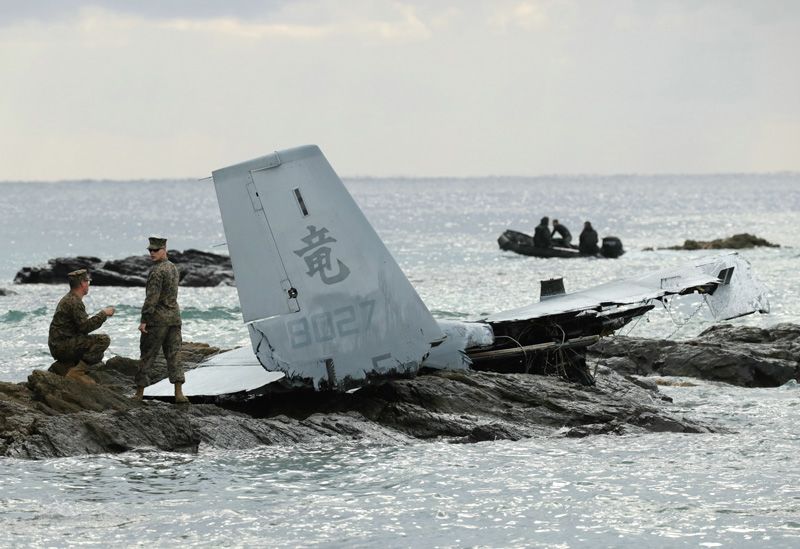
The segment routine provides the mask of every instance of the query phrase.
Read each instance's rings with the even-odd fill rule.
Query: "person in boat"
[[[583,229],[579,237],[579,250],[582,254],[595,255],[599,253],[598,242],[598,236],[596,232],[589,221],[585,221]]]
[[[554,246],[567,247],[571,247],[571,241],[572,237],[570,232],[565,225],[559,223],[558,219],[553,219],[552,224],[553,228],[551,234],[552,244]],[[552,238],[557,232],[559,236],[558,238]]]
[[[549,227],[549,217],[542,217],[540,223],[535,229],[533,240],[534,246],[538,248],[548,248],[552,247],[552,242],[551,233]]]

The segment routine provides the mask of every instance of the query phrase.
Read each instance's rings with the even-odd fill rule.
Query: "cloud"
[[[319,39],[336,36],[351,35],[371,36],[390,40],[405,39],[425,39],[431,35],[431,30],[418,14],[418,8],[410,2],[360,0],[344,3],[333,0],[303,0],[291,2],[287,0],[234,0],[227,2],[200,0],[146,1],[132,2],[124,0],[44,0],[40,2],[6,2],[0,20],[0,27],[18,27],[74,25],[84,30],[97,29],[97,24],[149,26],[176,31],[222,35],[250,39],[266,38]],[[442,11],[430,14],[431,24],[441,26],[451,15],[454,9],[444,7]]]
[[[507,30],[514,27],[528,31],[543,28],[548,22],[548,17],[545,8],[538,2],[529,1],[525,2],[516,2],[509,4],[500,4],[496,5],[494,13],[489,17],[489,25],[496,29],[503,30]]]
[[[279,11],[288,4],[290,0],[227,0],[223,2],[211,0],[47,0],[27,1],[2,0],[2,14],[0,24],[5,26],[23,21],[37,21],[50,22],[73,18],[84,9],[100,9],[111,12],[151,19],[162,19],[179,18],[183,19],[244,18],[266,18]]]
[[[181,18],[166,19],[159,23],[160,27],[187,32],[195,32],[224,35],[242,38],[273,38],[278,37],[298,39],[322,39],[340,36],[369,36],[390,40],[405,39],[416,40],[430,37],[431,32],[427,25],[420,19],[414,7],[406,4],[390,4],[384,12],[362,14],[358,10],[333,13],[319,13],[315,15],[316,21],[304,22],[291,11],[284,12],[280,22],[267,22],[229,17],[219,17],[203,19]]]
[[[223,164],[270,150],[310,142],[321,145],[345,174],[468,175],[495,173],[735,171],[798,169],[797,145],[800,141],[800,78],[794,54],[800,47],[800,8],[768,2],[762,10],[748,3],[684,2],[657,3],[616,0],[601,3],[565,0],[436,0],[294,0],[290,2],[105,2],[44,0],[9,4],[0,27],[0,120],[1,179],[103,177],[125,178],[200,175]]]

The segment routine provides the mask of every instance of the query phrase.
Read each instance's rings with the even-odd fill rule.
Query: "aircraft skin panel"
[[[182,387],[184,395],[188,397],[206,397],[254,391],[283,378],[285,374],[281,372],[267,372],[260,364],[250,348],[245,347],[218,354],[205,361],[197,368],[185,372],[185,382]],[[149,398],[156,397],[174,397],[174,386],[167,378],[145,388],[144,396]]]
[[[649,302],[669,296],[701,291],[715,318],[730,318],[769,308],[764,287],[753,278],[748,262],[734,254],[694,261],[686,266],[650,272],[570,294],[556,295],[528,306],[492,315],[479,322],[441,321],[437,323],[317,146],[305,146],[278,152],[212,172],[244,320],[250,335],[252,349],[238,350],[186,375],[203,380],[202,391],[239,391],[265,379],[250,378],[254,367],[270,375],[288,376],[290,384],[311,381],[314,386],[345,389],[361,384],[370,374],[415,373],[420,366],[449,369],[468,369],[472,363],[467,353],[506,352],[510,349],[494,349],[497,338],[509,338],[500,323],[545,319],[560,322],[566,318],[575,319],[573,331],[594,330],[600,325],[612,327],[652,308]],[[527,347],[532,350],[553,344],[550,335],[535,334]],[[585,334],[577,333],[571,341],[586,345]],[[221,376],[216,387],[210,374]],[[158,388],[165,395],[172,386]]]
[[[471,359],[466,355],[466,349],[475,348],[491,347],[494,342],[494,335],[490,325],[482,322],[465,322],[454,320],[438,320],[439,325],[447,337],[441,344],[433,348],[423,362],[423,366],[435,369],[441,369],[456,370],[469,369],[472,363]]]
[[[726,256],[712,257],[707,264],[698,265],[698,268],[706,272],[717,274],[718,278],[727,269],[733,269],[730,278],[726,278],[711,295],[706,297],[706,301],[714,317],[721,320],[727,320],[755,312],[766,313],[770,312],[770,304],[767,297],[767,288],[753,276],[751,264],[737,254],[733,253]]]
[[[249,321],[277,314],[291,312],[292,306],[284,293],[257,290],[262,287],[280,286],[288,277],[280,261],[275,261],[277,248],[260,201],[260,197],[256,196],[249,172],[255,168],[273,163],[278,159],[275,154],[240,165],[213,172],[213,178],[227,243],[233,267],[244,320]]]
[[[321,380],[363,379],[368,372],[415,371],[433,343],[443,337],[442,331],[377,234],[318,148],[314,146],[288,150],[214,172],[214,179],[244,317],[249,326],[251,341],[264,368],[284,370],[288,375]]]
[[[485,320],[490,323],[539,318],[546,316],[589,309],[599,309],[604,306],[640,303],[708,285],[718,286],[713,295],[707,297],[713,316],[718,319],[726,319],[768,309],[765,290],[752,276],[749,263],[735,253],[696,260],[684,267],[661,270],[596,286],[586,290],[550,297],[541,302],[489,316]],[[728,285],[720,285],[719,273],[724,269],[733,267],[733,281]]]

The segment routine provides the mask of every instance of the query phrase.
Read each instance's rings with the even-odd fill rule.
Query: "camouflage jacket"
[[[88,317],[82,298],[69,291],[59,302],[50,325],[48,343],[52,345],[61,343],[81,335],[85,335],[99,328],[108,317],[102,310],[92,317]]]
[[[179,275],[176,266],[167,259],[156,263],[151,270],[146,283],[146,295],[141,314],[141,323],[154,326],[176,326],[181,325],[180,311],[177,299]]]

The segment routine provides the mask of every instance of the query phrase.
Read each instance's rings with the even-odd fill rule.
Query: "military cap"
[[[150,236],[149,239],[149,244],[147,248],[149,250],[158,250],[166,247],[167,238],[154,237]]]
[[[89,274],[87,269],[78,269],[67,274],[68,280],[78,282],[85,280],[90,280]]]

